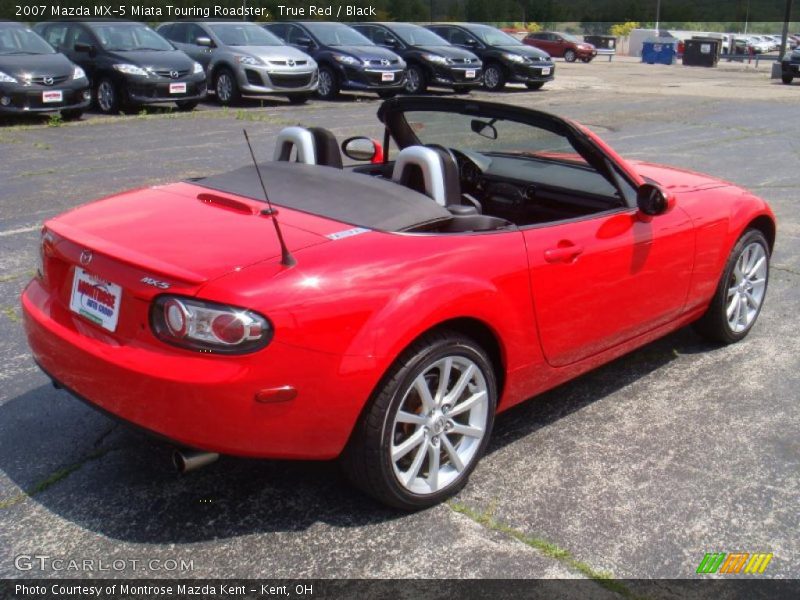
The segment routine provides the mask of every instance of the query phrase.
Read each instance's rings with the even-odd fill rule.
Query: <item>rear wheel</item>
[[[405,91],[410,94],[421,94],[426,91],[428,84],[425,72],[419,65],[409,65],[406,76]]]
[[[491,91],[499,91],[503,89],[506,83],[506,77],[503,69],[498,63],[493,63],[486,67],[484,74],[484,87]]]
[[[237,105],[241,99],[241,93],[234,73],[229,68],[222,68],[216,74],[214,82],[214,89],[218,103],[224,106]]]
[[[333,70],[328,67],[320,67],[319,74],[318,95],[322,98],[328,100],[334,99],[338,96],[340,89],[340,84],[336,75]]]
[[[768,284],[770,253],[769,246],[762,232],[755,229],[748,229],[737,242],[732,251],[712,301],[706,312],[694,325],[696,330],[706,338],[727,344],[737,342],[747,336],[760,314]]]
[[[791,74],[782,74],[781,78],[783,83],[788,85],[792,83],[793,81],[793,75]]]
[[[309,94],[289,94],[287,97],[290,103],[296,105],[301,105],[306,103],[309,99]]]
[[[538,90],[542,88],[544,86],[545,82],[530,82],[526,83],[527,88],[531,90]]]
[[[458,492],[465,484],[487,446],[493,423],[497,394],[494,372],[486,352],[473,340],[458,333],[445,331],[425,335],[403,353],[378,387],[370,404],[365,410],[342,457],[344,471],[357,487],[388,505],[407,510],[417,510],[437,504]]]
[[[564,60],[567,62],[575,62],[576,58],[576,54],[574,50],[570,49],[569,49],[565,51],[564,56]]]

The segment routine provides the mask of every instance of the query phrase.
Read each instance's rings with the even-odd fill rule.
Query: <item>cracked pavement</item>
[[[686,328],[499,416],[489,451],[456,501],[411,516],[384,509],[348,487],[334,463],[258,461],[227,458],[182,478],[171,471],[169,446],[114,423],[51,385],[30,359],[21,329],[18,295],[34,272],[39,223],[85,201],[137,186],[150,185],[240,166],[249,160],[240,130],[246,126],[260,156],[271,156],[273,135],[289,122],[330,127],[337,136],[380,135],[374,98],[350,96],[335,103],[314,102],[300,109],[278,101],[224,111],[207,104],[191,116],[152,111],[146,116],[107,118],[91,116],[81,124],[47,127],[45,119],[0,126],[0,501],[0,577],[81,576],[75,572],[18,571],[13,557],[36,553],[65,558],[192,560],[192,572],[126,569],[102,575],[134,577],[233,577],[564,578],[606,573],[618,578],[692,578],[705,552],[773,552],[766,577],[800,577],[800,392],[800,292],[800,217],[795,203],[800,189],[800,88],[769,81],[768,70],[726,65],[717,70],[652,66],[619,60],[612,63],[559,64],[557,81],[540,92],[473,93],[477,97],[545,109],[580,120],[600,133],[621,155],[699,170],[741,185],[770,200],[780,222],[770,285],[760,321],[744,343],[724,348],[709,346]],[[552,545],[569,553],[570,561],[546,550]]]

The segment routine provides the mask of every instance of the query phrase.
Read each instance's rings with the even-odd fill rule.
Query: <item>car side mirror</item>
[[[471,38],[467,38],[464,43],[464,45],[471,47],[475,47],[477,45],[477,41],[475,39]]]
[[[96,49],[93,45],[81,42],[76,42],[74,45],[74,50],[77,52],[86,53],[93,57],[96,53]]]
[[[384,39],[384,45],[387,46],[395,48],[398,44],[398,40],[394,38],[390,37],[388,37]]]
[[[298,37],[295,43],[300,46],[306,47],[310,47],[313,43],[311,39],[307,37]]]
[[[492,123],[485,122],[478,119],[473,119],[471,122],[471,131],[488,139],[495,140],[498,138],[498,132]]]
[[[659,186],[649,183],[645,183],[638,188],[637,193],[637,207],[642,214],[648,217],[658,216],[667,212],[671,209],[674,203],[674,199],[665,192]]]
[[[214,44],[212,40],[208,37],[199,37],[195,39],[195,45],[201,46],[205,47],[210,48],[214,47]]]
[[[383,150],[380,144],[376,141],[365,136],[356,136],[344,140],[341,145],[342,151],[348,158],[358,161],[369,161],[373,163],[379,163],[383,161]]]

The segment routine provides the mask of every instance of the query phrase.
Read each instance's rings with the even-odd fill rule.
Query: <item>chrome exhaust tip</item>
[[[189,450],[174,450],[172,457],[173,464],[177,472],[183,474],[200,468],[208,465],[214,462],[219,458],[219,454],[217,453]]]

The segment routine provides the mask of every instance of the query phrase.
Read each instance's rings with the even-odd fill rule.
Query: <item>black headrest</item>
[[[343,169],[343,164],[342,157],[337,140],[333,133],[324,128],[318,127],[309,128],[314,140],[317,164],[334,168]]]

